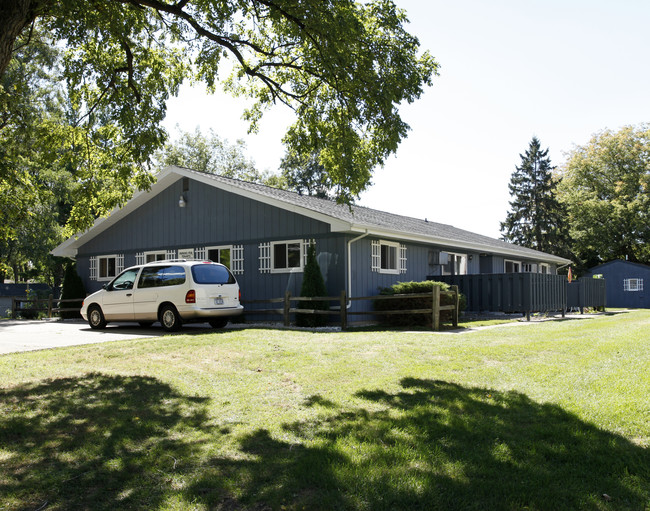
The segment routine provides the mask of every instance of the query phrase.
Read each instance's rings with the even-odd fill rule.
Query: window
[[[462,275],[467,274],[467,254],[447,253],[447,263],[442,266],[442,275]]]
[[[192,273],[194,281],[198,284],[218,284],[222,285],[227,284],[233,284],[237,282],[229,270],[221,266],[210,264],[200,264],[192,266]]]
[[[624,291],[628,292],[632,292],[643,291],[643,279],[635,278],[630,278],[628,279],[624,279]]]
[[[132,269],[123,272],[113,281],[107,289],[108,291],[117,290],[129,290],[133,288],[133,285],[137,276],[138,270],[136,269]]]
[[[271,243],[271,256],[272,262],[271,267],[273,271],[278,272],[302,271],[303,264],[302,245],[302,241],[298,240],[293,241],[283,242],[277,242]]]
[[[120,273],[124,268],[124,259],[123,255],[110,255],[106,256],[98,256],[90,258],[90,280],[107,281],[112,279]]]
[[[522,263],[522,271],[526,273],[535,273],[536,271],[536,265],[532,263]]]
[[[372,250],[371,259],[371,271],[386,274],[393,274],[406,273],[407,269],[406,264],[406,246],[400,244],[396,242],[392,242],[381,240],[373,240],[371,243]]]
[[[169,265],[163,266],[153,266],[143,268],[138,283],[138,288],[164,287],[183,284],[186,280],[185,270],[183,266]]]
[[[232,246],[222,246],[220,247],[207,247],[207,259],[213,262],[221,263],[230,269],[232,264],[231,257]]]
[[[505,260],[504,263],[504,269],[505,273],[520,273],[521,271],[521,263],[516,261],[509,260]]]
[[[550,272],[550,267],[549,265],[544,263],[540,263],[538,266],[538,272],[544,274],[549,274]]]
[[[166,258],[166,252],[164,251],[160,251],[152,252],[154,251],[150,252],[145,252],[144,255],[144,262],[147,263],[165,260]]]

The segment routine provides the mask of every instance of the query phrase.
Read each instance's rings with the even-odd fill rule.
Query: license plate
[[[214,301],[215,305],[223,305],[224,303],[224,302],[223,298],[219,297],[217,298],[215,298]]]

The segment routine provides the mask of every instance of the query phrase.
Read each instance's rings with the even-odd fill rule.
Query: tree
[[[293,190],[301,194],[305,193],[308,195],[323,198],[332,198],[334,194],[332,183],[324,167],[320,162],[318,154],[301,155],[293,151],[286,153],[281,162],[280,167],[282,172],[282,176],[286,182],[288,189]]]
[[[506,220],[501,223],[502,239],[526,247],[559,255],[567,255],[567,237],[563,207],[557,198],[557,184],[552,175],[554,169],[548,156],[548,149],[542,151],[538,137],[533,137],[525,154],[520,156],[521,163],[512,174],[509,186],[510,195],[514,198],[510,203],[511,211],[507,213]]]
[[[306,297],[327,297],[327,289],[316,256],[316,250],[315,245],[312,241],[308,248],[306,261],[303,273],[303,280],[301,288],[301,296]],[[311,327],[325,326],[329,320],[326,314],[314,314],[298,313],[296,316],[296,323],[298,326]],[[324,310],[329,310],[329,303],[326,301],[303,301],[299,303],[299,308],[303,309]]]
[[[563,179],[560,189],[562,202],[567,206],[570,231],[576,253],[586,267],[618,258],[626,258],[632,261],[650,264],[650,125],[644,124],[637,126],[627,126],[617,131],[605,130],[594,135],[586,145],[575,147],[568,155],[567,163],[562,170]]]
[[[180,135],[177,141],[166,144],[163,149],[156,157],[159,165],[174,165],[245,181],[267,184],[270,182],[275,185],[280,183],[269,171],[260,172],[256,167],[254,161],[245,155],[246,145],[243,140],[237,140],[234,145],[220,137],[211,129],[208,137],[203,135],[197,127],[194,133],[180,131]]]
[[[78,302],[61,303],[62,308],[81,308],[83,304],[83,300],[86,296],[85,288],[82,280],[77,273],[76,261],[69,261],[65,269],[61,297],[62,300],[79,299]],[[62,319],[67,319],[81,318],[79,311],[65,311],[60,313]]]
[[[253,98],[255,103],[244,114],[254,131],[263,112],[277,102],[294,109],[297,120],[285,134],[284,143],[299,154],[319,153],[321,162],[343,201],[352,199],[369,185],[372,170],[393,153],[410,128],[399,116],[399,104],[416,100],[437,72],[437,64],[428,52],[419,54],[419,41],[405,30],[406,14],[389,0],[323,2],[319,0],[180,0],[173,3],[159,0],[7,0],[0,4],[0,77],[5,75],[19,49],[31,44],[34,27],[48,35],[51,47],[65,48],[60,77],[70,103],[67,121],[41,135],[49,147],[63,148],[61,155],[77,170],[82,189],[70,215],[69,228],[81,229],[126,200],[135,188],[147,188],[153,179],[147,169],[151,157],[164,143],[166,135],[160,124],[165,115],[167,98],[176,94],[183,79],[204,81],[210,90],[216,90],[225,59],[232,62],[232,74],[221,82],[228,92]],[[3,89],[4,105],[19,102],[13,89]]]

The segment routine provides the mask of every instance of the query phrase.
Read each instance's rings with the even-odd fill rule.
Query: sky
[[[416,103],[402,105],[399,112],[412,129],[397,151],[373,174],[372,185],[356,202],[362,206],[446,224],[496,238],[500,236],[500,225],[509,210],[508,182],[533,136],[537,136],[555,166],[561,167],[569,150],[589,142],[592,135],[605,129],[616,130],[627,125],[650,122],[650,3],[646,0],[409,0],[395,0],[396,6],[405,9],[411,22],[406,29],[419,38],[423,50],[427,49],[440,65],[439,75]],[[178,132],[176,126],[185,131],[214,131],[231,142],[244,138],[248,153],[259,169],[276,171],[285,152],[281,139],[294,114],[279,104],[264,116],[257,134],[247,135],[248,124],[240,119],[247,102],[221,93],[209,96],[201,86],[183,86],[178,97],[169,101],[165,125],[173,139]]]

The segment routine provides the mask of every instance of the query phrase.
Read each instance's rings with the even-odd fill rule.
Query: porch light
[[[182,208],[186,207],[186,203],[187,204],[183,195],[181,193],[178,203],[179,207]]]

